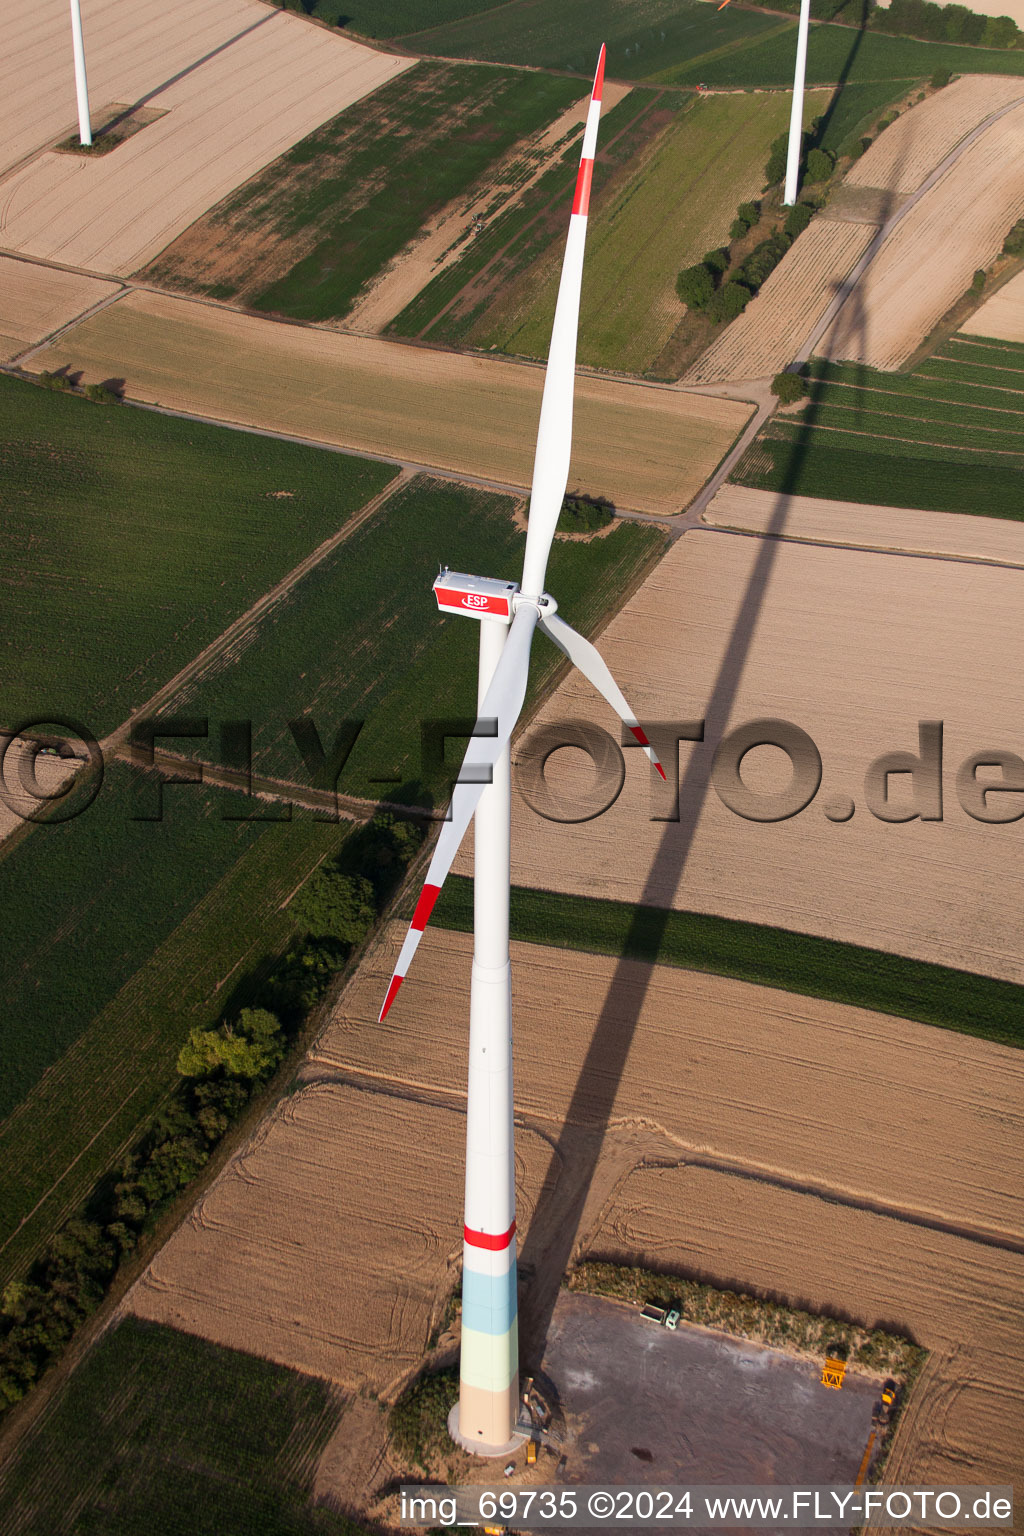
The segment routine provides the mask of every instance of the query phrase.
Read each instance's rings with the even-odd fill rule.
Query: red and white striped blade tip
[[[378,1020],[382,1022],[390,1008],[406,975],[421,936],[428,922],[442,887],[428,882],[423,886],[395,969]]]
[[[650,760],[662,778],[667,782],[667,775],[645,733],[640,726],[631,726],[629,728],[637,741],[645,750]]]
[[[592,99],[600,101],[602,96],[603,85],[606,55],[606,48],[604,43],[601,46],[592,93]]]

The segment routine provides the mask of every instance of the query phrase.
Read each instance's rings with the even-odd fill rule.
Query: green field
[[[1020,486],[1024,462],[1024,346],[954,336],[909,374],[878,372],[852,364],[812,363],[811,400],[797,415],[772,420],[733,472],[734,481],[766,489],[874,503],[1020,519],[1024,517]]]
[[[486,316],[493,305],[515,304],[516,279],[553,247],[562,248],[579,164],[581,129],[535,184],[518,195],[513,187],[505,204],[488,213],[485,228],[466,243],[460,256],[434,278],[389,325],[389,332],[451,344],[463,343],[481,316]],[[637,88],[602,117],[597,161],[592,184],[592,210],[596,210],[609,180],[622,174],[689,101],[684,93]]]
[[[475,65],[421,63],[323,125],[207,214],[146,271],[154,281],[219,298],[238,298],[254,309],[314,322],[345,316],[361,288],[414,237],[430,216],[466,191],[519,141],[545,127],[581,95],[578,81]],[[233,267],[205,266],[201,251],[227,244],[235,252]],[[284,275],[267,282],[267,266],[277,273],[287,264]]]
[[[547,0],[509,0],[504,4],[461,20],[403,37],[403,44],[414,52],[506,62],[593,74],[602,41],[607,46],[607,74],[614,79],[642,79],[779,30],[781,18],[731,6],[721,11],[701,0],[561,0],[554,6]]]
[[[885,80],[910,82],[931,76],[939,68],[961,73],[1024,74],[1024,52],[924,42],[824,23],[812,25],[808,41],[807,84],[860,83]],[[768,36],[721,53],[718,57],[665,67],[648,74],[644,77],[662,84],[689,85],[702,81],[713,87],[787,86],[792,80],[796,25],[791,23]]]
[[[15,845],[0,845],[0,901],[6,916],[1,968],[5,998],[3,1040],[5,1067],[0,1136],[0,1282],[19,1272],[139,1132],[174,1082],[177,1052],[192,1026],[210,1027],[287,946],[296,925],[282,905],[322,857],[340,847],[348,827],[313,821],[238,823],[221,817],[251,809],[241,798],[184,786],[164,789],[164,819],[157,823],[131,820],[138,810],[134,770],[114,762],[94,803],[82,814],[57,826],[40,826]]]
[[[816,142],[817,146],[836,154],[849,153],[859,135],[865,133],[892,102],[905,94],[908,82],[883,80],[844,85],[837,90],[825,112]]]
[[[1024,987],[851,944],[694,912],[666,910],[516,887],[512,893],[512,937],[516,940],[696,970],[877,1011],[1019,1047],[1024,1046]],[[450,875],[432,918],[434,924],[464,932],[473,931],[472,880]]]
[[[4,547],[0,584],[5,613],[0,649],[0,726],[42,715],[82,720],[99,737],[114,728],[395,475],[389,466],[120,407],[103,407],[0,376],[0,526]]]
[[[625,174],[598,191],[592,206],[580,317],[579,359],[590,365],[641,373],[651,368],[686,312],[674,289],[679,268],[698,261],[707,250],[725,242],[739,202],[759,194],[771,141],[788,126],[790,95],[788,94],[691,97],[651,148]],[[521,283],[500,297],[469,334],[475,346],[540,357],[547,354],[562,256],[557,244]],[[810,92],[805,100],[806,119],[822,113],[828,103],[825,93]]]
[[[494,0],[347,0],[302,0],[309,13],[331,25],[340,25],[362,36],[377,39],[389,39],[426,27],[440,26],[493,7]]]
[[[360,1526],[310,1503],[317,1459],[340,1417],[341,1400],[326,1383],[170,1329],[128,1317],[93,1347],[61,1389],[52,1409],[34,1425],[0,1475],[6,1536],[355,1536]]]
[[[189,694],[188,709],[217,718],[252,718],[254,759],[258,772],[309,782],[286,722],[309,713],[326,744],[345,717],[367,721],[338,784],[344,792],[380,798],[407,797],[419,785],[425,799],[445,799],[453,770],[422,763],[420,721],[474,715],[477,626],[439,615],[430,587],[440,564],[516,578],[521,568],[524,534],[514,525],[512,498],[420,478],[390,498],[383,509],[295,588],[233,665],[206,678]],[[588,541],[555,541],[549,567],[549,584],[568,620],[587,632],[599,622],[615,598],[664,547],[662,531],[622,522],[609,536]],[[532,698],[560,663],[561,655],[540,636],[535,646],[531,682]],[[449,749],[458,763],[458,744]]]

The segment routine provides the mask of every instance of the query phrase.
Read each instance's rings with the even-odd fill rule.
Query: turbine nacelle
[[[519,608],[525,605],[534,608],[542,620],[556,614],[558,605],[554,598],[544,592],[537,598],[525,597],[518,583],[457,572],[444,566],[432,586],[440,611],[482,620],[496,621],[508,625]]]

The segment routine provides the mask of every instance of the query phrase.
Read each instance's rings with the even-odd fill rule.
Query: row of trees
[[[278,1068],[310,1009],[323,998],[331,982],[369,932],[423,840],[421,826],[382,813],[348,839],[339,857],[315,871],[291,904],[300,936],[268,976],[253,987],[252,1006],[238,1008],[212,1029],[192,1028],[178,1056],[179,1085],[171,1100],[115,1174],[101,1182],[83,1209],[56,1234],[24,1279],[8,1284],[0,1302],[0,1411],[20,1399],[51,1362],[61,1354],[77,1328],[100,1305],[123,1259],[134,1250],[141,1235],[204,1167],[218,1141]]]
[[[817,205],[802,201],[789,210],[783,226],[758,243],[734,269],[730,270],[731,257],[729,249],[723,247],[707,252],[701,262],[680,271],[676,285],[678,297],[692,310],[703,313],[716,324],[727,323],[738,316],[810,221]],[[743,238],[760,221],[761,211],[759,203],[741,203],[730,232],[733,239]]]
[[[1010,16],[991,17],[980,15],[960,3],[938,4],[931,0],[894,0],[885,8],[871,0],[811,0],[810,15],[816,21],[835,21],[852,26],[925,40],[1004,49],[1024,46],[1024,35]],[[754,0],[772,9],[797,13],[800,8],[800,0]]]

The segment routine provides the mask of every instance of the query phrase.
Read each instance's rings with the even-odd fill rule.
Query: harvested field
[[[817,218],[811,222],[744,311],[727,327],[683,377],[688,384],[770,377],[791,363],[799,344],[825,312],[836,291],[876,235],[873,225]]]
[[[975,314],[965,321],[961,329],[964,334],[1019,343],[1024,343],[1024,272],[1020,272],[987,300]]]
[[[852,165],[845,178],[846,183],[901,193],[912,193],[971,130],[995,111],[1013,101],[1024,100],[1024,81],[1019,76],[979,75],[965,74],[902,114],[889,128],[879,135],[865,154]]]
[[[765,1178],[800,1180],[846,1201],[873,1200],[909,1219],[939,1219],[977,1233],[1024,1239],[1024,1053],[900,1019],[696,972],[518,943],[513,945],[517,1109],[530,1125],[656,1129],[682,1152],[707,1153]],[[312,1050],[319,1065],[414,1088],[462,1092],[472,949],[471,935],[430,928],[397,1002],[382,1025],[375,1022],[405,927],[396,921],[359,971]],[[878,1159],[879,1126],[898,1124],[906,1157]],[[842,1136],[833,1135],[838,1084],[846,1107]],[[547,1048],[553,1018],[560,1020],[557,1069]]]
[[[885,1470],[885,1482],[938,1487],[965,1479],[1005,1485],[1019,1480],[1024,1418],[1017,1368],[1024,1339],[1024,1258],[942,1232],[924,1231],[870,1211],[846,1208],[813,1196],[692,1166],[637,1171],[627,1179],[590,1243],[593,1254],[658,1267],[672,1266],[839,1313],[906,1333],[931,1352],[899,1426]],[[846,1135],[853,1098],[843,1095],[839,1110]],[[953,1114],[943,1123],[959,1136],[959,1119]],[[911,1142],[899,1143],[912,1160]]]
[[[235,1157],[128,1296],[134,1313],[353,1387],[388,1393],[419,1366],[432,1328],[439,1322],[461,1264],[465,1121],[461,1109],[408,1101],[327,1081],[308,1085],[279,1105],[247,1148]],[[541,1192],[550,1149],[539,1135],[524,1133],[517,1142],[518,1229],[528,1233],[531,1211]],[[372,1187],[357,1171],[373,1167]]]
[[[159,73],[145,93],[145,103],[166,113],[105,156],[91,158],[47,152],[37,156],[7,177],[0,198],[0,243],[7,249],[105,273],[127,274],[150,259],[211,205],[326,120],[412,64],[412,60],[379,53],[281,12],[245,5],[231,34],[206,52],[193,42],[186,64],[176,72]],[[133,10],[132,29],[148,51],[166,34],[188,26],[187,8],[161,8],[149,33]],[[124,29],[119,6],[108,0],[99,24],[119,33]],[[118,102],[132,99],[121,82],[113,93]]]
[[[445,206],[358,299],[346,318],[345,329],[379,333],[434,279],[462,257],[465,241],[473,241],[476,222],[506,216],[525,196],[569,144],[579,139],[589,106],[589,93],[565,111],[549,127],[512,151],[501,164],[489,168],[485,184],[474,194],[465,194]],[[629,92],[630,86],[610,82],[604,92],[603,111],[610,112]]]
[[[975,270],[988,265],[998,253],[1008,229],[1024,212],[1024,179],[1018,174],[1024,153],[1024,107],[1016,107],[992,125],[902,219],[867,270],[815,350],[827,358],[866,363],[874,367],[894,369],[904,363],[954,301],[967,289]],[[971,208],[970,219],[961,216],[964,208]]]
[[[33,362],[42,369],[70,362],[90,380],[124,374],[129,396],[178,409],[282,431],[524,487],[529,484],[543,376],[541,370],[494,360],[445,354],[326,331],[284,326],[172,297],[138,292],[114,305],[63,339],[56,353],[42,352]],[[722,457],[750,414],[749,405],[581,376],[577,381],[575,443],[569,486],[607,495],[620,507],[674,514],[685,506]]]
[[[1024,529],[1015,523],[992,518],[928,512],[806,496],[780,494],[728,483],[719,490],[702,518],[712,526],[764,533],[782,518],[785,537],[809,542],[957,556],[1024,568]]]
[[[1024,641],[1017,622],[1024,584],[1020,570],[750,539],[699,529],[678,542],[602,635],[601,650],[642,722],[706,719],[706,743],[681,747],[681,821],[652,821],[673,811],[663,792],[653,800],[645,760],[628,751],[625,787],[611,809],[580,825],[547,821],[514,796],[513,883],[668,908],[701,911],[807,932],[1019,982],[1024,979],[1016,885],[1024,825],[984,826],[964,813],[954,793],[954,773],[967,756],[990,745],[1022,750],[1015,680],[1024,666]],[[711,757],[727,729],[766,717],[782,718],[810,734],[824,762],[820,795],[801,813],[779,823],[751,822],[728,810],[708,783]],[[918,749],[918,721],[945,721],[945,820],[883,823],[865,808],[863,786],[866,769],[883,752]],[[519,764],[536,726],[580,719],[613,728],[606,708],[577,674],[570,674],[519,742]],[[758,793],[772,792],[790,783],[790,766],[778,751],[763,748],[744,762],[745,781]],[[568,794],[577,815],[580,791],[578,752],[562,751],[545,773],[560,806]],[[859,807],[851,820],[835,824],[822,812],[837,797]],[[896,809],[907,807],[906,790],[895,785]]]
[[[897,1440],[888,1475],[956,1481],[956,1473],[1012,1482],[1024,1420],[1015,1374],[1020,1353],[1023,1259],[997,1243],[1024,1244],[1020,1053],[861,1010],[797,998],[702,975],[515,944],[516,1100],[527,1125],[608,1127],[578,1242],[588,1254],[685,1272],[907,1333],[934,1353]],[[396,923],[349,988],[315,1049],[326,1064],[437,1090],[461,1079],[464,1041],[450,1023],[468,1012],[471,939],[429,929],[399,1001],[382,1028],[374,1021],[403,929]],[[559,1067],[552,1073],[548,1046],[552,1016],[561,1019]],[[879,1156],[879,1139],[897,1125],[900,1156]],[[645,1155],[684,1166],[625,1173]],[[561,1131],[561,1149],[580,1144]]]
[[[117,291],[116,285],[83,275],[66,272],[0,256],[0,362],[8,362],[30,346],[41,341],[87,309]]]

